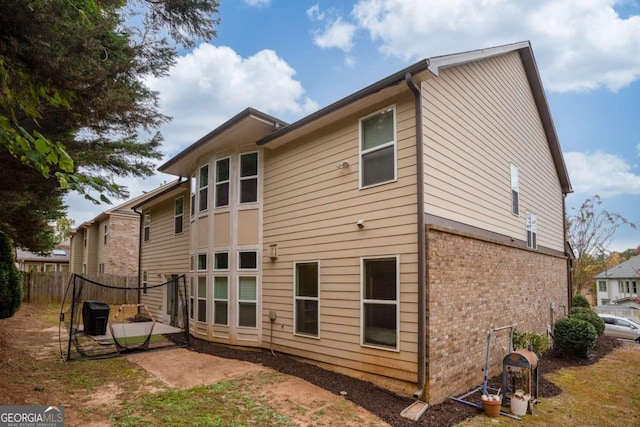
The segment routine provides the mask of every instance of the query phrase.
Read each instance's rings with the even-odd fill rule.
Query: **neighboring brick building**
[[[129,276],[138,276],[139,245],[141,221],[141,215],[132,209],[138,203],[162,190],[164,185],[156,189],[103,212],[91,220],[84,222],[70,233],[71,240],[70,249],[69,272],[80,274],[98,274],[102,273]]]

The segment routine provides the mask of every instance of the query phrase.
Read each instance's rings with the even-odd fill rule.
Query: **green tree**
[[[602,209],[600,196],[596,195],[585,200],[578,210],[574,209],[566,217],[569,243],[576,257],[573,267],[572,280],[574,292],[579,293],[584,290],[589,289],[595,290],[594,276],[605,270],[604,254],[616,231],[622,226],[629,226],[635,229],[636,225],[630,222],[622,215]]]
[[[6,234],[0,232],[0,319],[12,317],[18,310],[22,301],[22,278],[20,272],[16,269],[11,242]]]
[[[0,169],[14,168],[17,163],[29,166],[34,180],[36,175],[55,181],[60,191],[54,195],[61,198],[65,191],[74,190],[94,201],[108,201],[108,197],[127,197],[127,190],[116,182],[120,176],[147,176],[153,173],[153,161],[161,157],[159,150],[162,139],[157,129],[170,118],[159,113],[157,94],[144,85],[145,78],[165,76],[175,61],[178,47],[192,48],[196,42],[214,38],[219,1],[212,0],[13,0],[0,3],[0,151],[6,154],[0,158]],[[0,191],[14,191],[2,181]],[[11,223],[11,218],[2,217],[0,223]],[[19,238],[15,243],[23,246]]]
[[[68,232],[72,230],[76,221],[72,219],[65,216],[57,219],[54,227],[55,233],[55,241],[57,245],[63,242],[67,237]]]

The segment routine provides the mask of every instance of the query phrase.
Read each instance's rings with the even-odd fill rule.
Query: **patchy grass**
[[[296,424],[287,417],[277,413],[271,408],[257,401],[252,397],[244,393],[241,381],[221,381],[213,385],[193,387],[187,390],[172,390],[151,394],[124,404],[122,409],[111,417],[114,426],[124,427],[157,425],[184,426],[230,426],[263,425],[294,426]]]
[[[589,425],[593,426],[608,425],[626,426],[637,425],[640,417],[640,347],[636,344],[625,344],[594,365],[563,369],[547,375],[547,378],[564,390],[558,397],[541,399],[540,403],[535,405],[534,414],[526,414],[521,422],[502,416],[491,419],[483,415],[478,416],[457,425],[463,427],[502,426],[548,426]],[[502,409],[508,412],[508,407]]]

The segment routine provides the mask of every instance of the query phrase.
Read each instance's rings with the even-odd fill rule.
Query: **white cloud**
[[[319,5],[320,4],[316,3],[306,11],[307,16],[312,20],[314,20],[319,21],[324,20],[325,16],[320,10]]]
[[[339,17],[328,23],[324,30],[315,32],[313,40],[316,45],[322,48],[337,48],[347,52],[353,47],[353,37],[356,29],[355,25],[345,22]]]
[[[244,0],[245,3],[250,6],[255,7],[265,7],[269,5],[270,4],[270,0]]]
[[[353,8],[351,18],[357,27],[366,31],[384,54],[410,60],[525,40],[531,40],[546,88],[555,91],[584,91],[602,87],[615,91],[629,84],[640,77],[640,15],[619,16],[614,7],[625,4],[626,0],[595,0],[578,2],[567,0],[527,0],[520,1],[494,0],[435,0],[427,2],[420,0],[360,0]],[[343,48],[337,44],[333,47]]]
[[[583,193],[590,196],[596,194],[604,198],[625,194],[640,195],[640,175],[636,174],[626,160],[619,156],[599,151],[591,153],[575,152],[565,152],[564,157],[574,191],[578,193]]]
[[[167,77],[160,79],[153,79],[148,82],[150,87],[160,93],[160,102],[163,113],[173,117],[172,121],[161,129],[165,140],[163,150],[166,155],[172,155],[189,145],[228,119],[249,106],[287,121],[292,121],[317,109],[318,105],[312,100],[305,96],[305,92],[300,82],[294,79],[295,71],[272,50],[263,50],[250,57],[244,58],[227,46],[218,47],[207,44],[202,44],[192,52],[180,58]]]

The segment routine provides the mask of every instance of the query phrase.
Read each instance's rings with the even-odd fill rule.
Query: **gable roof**
[[[609,269],[595,276],[596,279],[623,279],[638,278],[640,275],[640,256],[634,256],[628,260]]]
[[[393,87],[398,86],[404,90],[410,90],[404,85],[399,86],[408,77],[412,77],[428,71],[434,76],[439,76],[440,70],[486,59],[513,52],[519,52],[543,126],[553,160],[560,182],[563,193],[567,194],[573,192],[549,107],[529,40],[490,48],[440,56],[424,59],[377,82],[268,135],[257,141],[257,145],[281,145],[317,129],[333,117],[339,117],[338,110],[357,103],[370,96]]]
[[[233,117],[204,136],[181,152],[170,159],[157,168],[159,171],[182,177],[188,177],[191,172],[191,168],[198,158],[202,156],[212,149],[211,143],[223,144],[232,141],[236,141],[240,138],[253,142],[278,129],[287,126],[287,123],[255,109],[251,108],[247,108]]]

